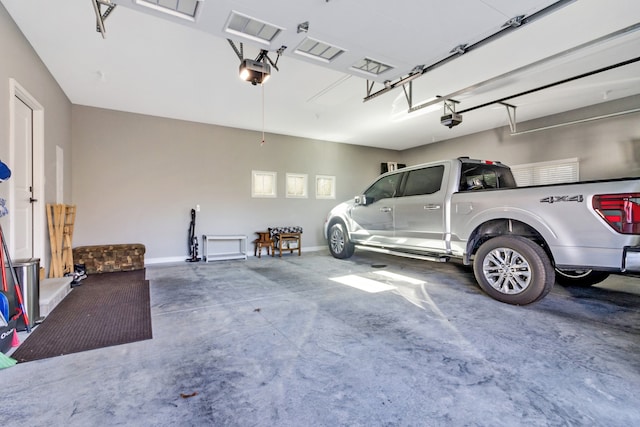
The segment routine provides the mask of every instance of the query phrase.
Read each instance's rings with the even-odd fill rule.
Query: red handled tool
[[[17,302],[18,302],[19,308],[24,319],[25,324],[27,332],[31,333],[31,328],[29,322],[28,315],[26,311],[24,306],[24,302],[22,296],[21,287],[14,269],[9,253],[2,229],[0,225],[0,239],[2,242],[2,247],[4,251],[4,255],[6,256],[7,264],[11,272],[14,284]],[[6,279],[4,270],[4,257],[0,257],[2,260],[2,264],[3,286],[5,286]]]

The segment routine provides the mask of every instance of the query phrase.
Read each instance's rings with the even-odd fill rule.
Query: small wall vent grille
[[[195,21],[196,15],[201,2],[201,0],[135,0],[137,4],[154,9],[158,11],[189,20]]]
[[[225,27],[225,31],[237,35],[251,39],[260,42],[270,44],[281,31],[282,29],[279,27],[233,11],[230,16]]]
[[[369,58],[364,58],[352,66],[352,68],[369,74],[375,75],[379,75],[393,68],[392,66],[374,60]]]
[[[326,62],[331,62],[345,51],[342,49],[311,38],[306,38],[293,52]]]

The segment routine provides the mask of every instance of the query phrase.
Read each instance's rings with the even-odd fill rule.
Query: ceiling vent
[[[195,21],[199,8],[200,4],[203,0],[135,0],[136,4],[143,6],[174,16],[192,21]]]
[[[305,38],[301,44],[294,50],[295,53],[328,63],[332,61],[345,51],[342,49],[311,38]]]
[[[274,39],[282,30],[282,28],[276,26],[239,13],[232,10],[232,12],[225,27],[226,32],[244,37],[265,44],[270,44]]]
[[[389,70],[395,68],[391,66],[368,58],[364,58],[352,66],[352,70],[353,69],[372,75],[377,76]]]

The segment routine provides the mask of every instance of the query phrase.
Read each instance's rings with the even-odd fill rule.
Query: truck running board
[[[362,250],[387,254],[409,258],[417,259],[435,262],[445,262],[449,261],[449,257],[441,255],[424,255],[404,252],[396,251],[389,249],[377,247],[357,245],[355,247]]]

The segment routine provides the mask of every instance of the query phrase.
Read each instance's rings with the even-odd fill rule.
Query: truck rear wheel
[[[330,252],[334,258],[343,259],[350,258],[353,254],[355,250],[354,244],[349,241],[348,233],[343,223],[337,222],[330,227],[328,235],[328,243]]]
[[[481,245],[474,258],[474,274],[479,285],[488,295],[501,302],[518,305],[524,305],[532,303],[542,298],[549,293],[555,282],[554,269],[548,256],[542,248],[529,239],[519,236],[504,235],[490,239]]]
[[[561,285],[566,286],[588,287],[599,283],[609,277],[609,273],[600,271],[588,270],[567,270],[555,269],[556,278],[556,282]]]

